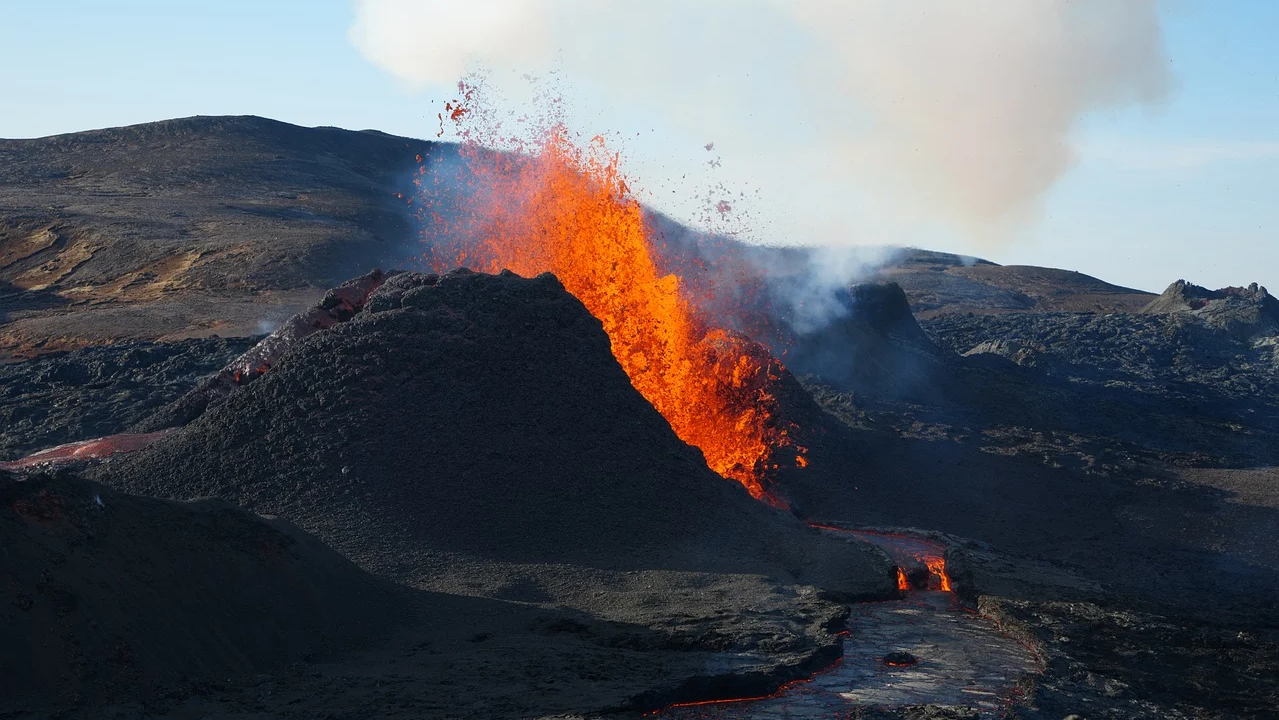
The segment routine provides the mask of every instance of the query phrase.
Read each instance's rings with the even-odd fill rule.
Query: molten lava
[[[952,592],[951,582],[945,568],[945,560],[940,557],[925,557],[923,559],[932,575],[937,578],[940,584],[940,589],[947,592]]]
[[[836,671],[844,661],[842,657],[836,659],[833,663],[807,677],[789,681],[781,685],[774,691],[764,695],[732,697],[695,701],[676,702],[668,705],[661,710],[646,712],[645,716],[655,716],[667,711],[683,708],[738,704],[762,701],[783,697],[791,691],[799,687],[810,683],[820,675]]]
[[[919,661],[917,657],[911,653],[899,650],[887,654],[883,659],[884,665],[891,667],[908,667],[917,665]]]
[[[495,273],[506,268],[526,277],[549,271],[602,322],[614,355],[636,389],[666,418],[678,437],[702,451],[710,468],[724,477],[740,482],[755,498],[777,503],[766,491],[763,478],[779,457],[804,465],[803,450],[794,443],[785,424],[779,420],[775,387],[784,369],[761,345],[706,323],[682,292],[680,276],[658,271],[644,213],[619,170],[619,156],[608,151],[603,138],[596,136],[584,148],[574,143],[562,124],[555,124],[530,152],[499,153],[482,147],[471,130],[464,132],[461,151],[473,188],[452,201],[446,217],[436,210],[427,224],[427,263],[440,272],[459,266]],[[444,119],[474,121],[477,114],[451,103]],[[470,97],[474,89],[462,86],[464,97]]]
[[[856,530],[834,525],[809,522],[810,527],[828,531],[852,535],[883,548],[897,564],[897,587],[901,592],[916,589],[935,589],[953,593],[952,581],[946,571],[945,546],[932,540],[908,534],[867,530]]]

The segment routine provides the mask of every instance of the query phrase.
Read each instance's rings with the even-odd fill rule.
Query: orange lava
[[[600,320],[611,341],[613,354],[637,390],[661,413],[682,440],[701,449],[711,470],[742,484],[754,498],[779,503],[767,494],[763,478],[778,457],[807,464],[779,418],[775,387],[784,368],[761,345],[705,322],[682,294],[680,277],[658,271],[644,213],[619,170],[619,155],[610,152],[601,136],[580,147],[558,123],[529,152],[498,153],[481,146],[472,130],[464,131],[461,152],[473,187],[458,198],[448,221],[436,213],[426,231],[428,265],[441,272],[460,266],[493,273],[506,269],[527,277],[549,271]],[[478,114],[450,103],[444,119],[474,121]],[[468,98],[474,89],[463,87]]]
[[[938,557],[928,557],[923,559],[931,574],[938,578],[940,583],[940,589],[944,591],[951,592],[952,588],[950,580],[945,568],[945,559]]]
[[[930,575],[928,583],[930,589],[934,587],[947,592],[953,592],[952,582],[946,570],[946,563],[944,557],[945,549],[943,545],[908,534],[866,530],[856,530],[834,525],[829,525],[809,521],[808,525],[813,528],[849,534],[876,544],[885,549],[898,564],[897,571],[897,588],[902,591],[912,590],[908,578],[900,565],[912,566],[916,563],[921,563],[927,567]]]

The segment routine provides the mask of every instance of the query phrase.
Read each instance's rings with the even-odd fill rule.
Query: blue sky
[[[1045,265],[1079,270],[1110,281],[1156,291],[1179,277],[1214,287],[1258,281],[1279,292],[1279,42],[1279,3],[1257,0],[1215,3],[1186,0],[1167,4],[1163,29],[1175,87],[1161,107],[1101,111],[1084,118],[1075,136],[1081,159],[1044,197],[1041,216],[998,243],[983,243],[943,227],[922,235],[903,235],[901,241],[986,257],[997,262]],[[0,103],[0,137],[30,137],[197,114],[257,114],[300,124],[379,129],[397,134],[431,136],[444,87],[412,94],[357,52],[346,37],[354,14],[347,0],[225,0],[209,2],[117,0],[113,2],[6,0],[0,7]],[[672,150],[669,166],[678,167],[693,139],[671,135],[686,144]],[[763,240],[785,232],[772,227],[755,235]],[[661,204],[662,188],[649,187],[648,194]],[[724,148],[723,163],[733,165],[733,148]],[[603,116],[599,123],[625,122]]]

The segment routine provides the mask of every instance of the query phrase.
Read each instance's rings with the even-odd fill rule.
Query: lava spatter
[[[462,100],[450,103],[442,118],[462,125],[460,156],[470,188],[452,194],[446,214],[439,211],[444,204],[426,187],[431,222],[426,224],[427,263],[438,272],[462,265],[491,273],[507,269],[528,277],[549,270],[603,323],[615,356],[637,390],[665,417],[679,438],[701,450],[709,466],[723,477],[740,482],[754,498],[781,505],[767,490],[767,473],[782,462],[805,465],[804,449],[793,440],[791,429],[780,416],[775,388],[785,369],[761,345],[712,324],[697,312],[677,274],[660,272],[645,214],[620,169],[620,158],[599,135],[580,145],[562,123],[552,122],[535,143],[514,143],[483,124],[493,120],[469,108],[476,88],[462,85]],[[424,166],[422,179],[445,176]],[[489,146],[506,147],[508,152],[493,151]]]

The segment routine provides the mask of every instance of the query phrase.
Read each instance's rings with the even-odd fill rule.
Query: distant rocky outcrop
[[[964,357],[995,356],[1004,358],[1019,365],[1028,366],[1035,366],[1038,354],[1036,350],[1019,341],[1004,339],[982,341],[963,354]]]
[[[1159,296],[1144,307],[1141,313],[1161,315],[1180,313],[1188,313],[1201,319],[1209,325],[1225,330],[1233,335],[1252,337],[1272,334],[1279,330],[1279,302],[1265,288],[1253,283],[1246,287],[1228,287],[1217,290],[1210,290],[1181,279],[1173,283]]]

